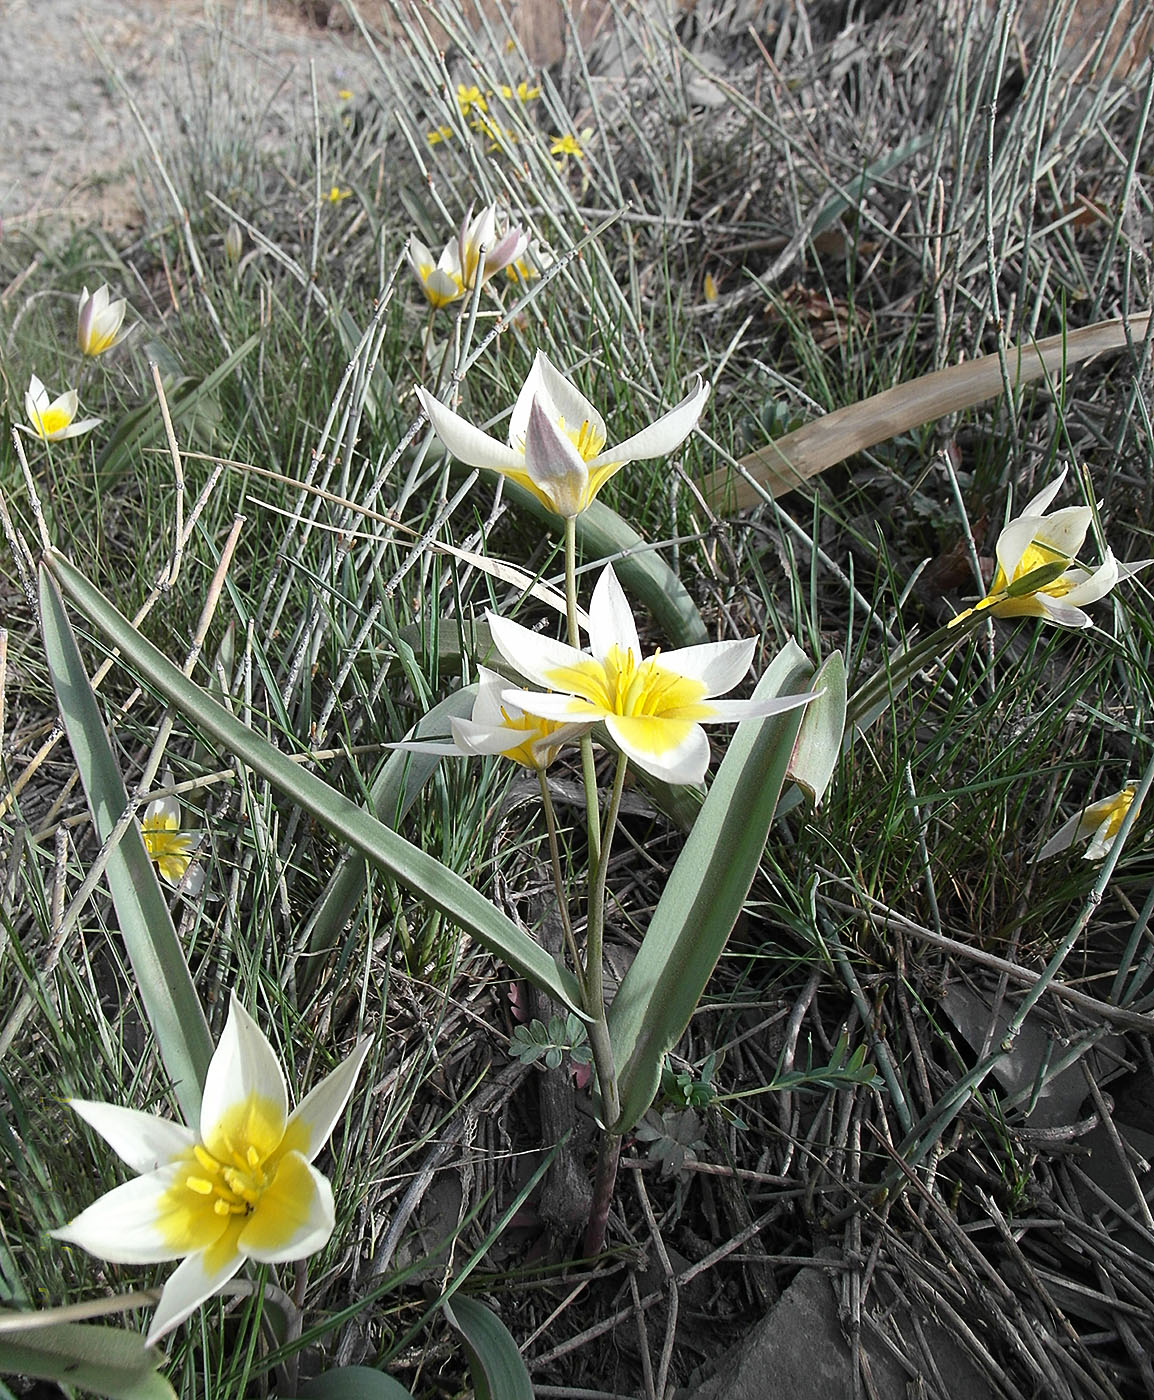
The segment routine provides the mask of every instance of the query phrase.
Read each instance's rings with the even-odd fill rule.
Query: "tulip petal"
[[[98,1257],[114,1263],[145,1264],[180,1258],[192,1247],[201,1248],[211,1244],[227,1226],[212,1213],[211,1201],[180,1188],[191,1169],[188,1159],[138,1177],[104,1194],[65,1226],[51,1232],[52,1238],[78,1245]]]
[[[79,1099],[68,1099],[69,1106],[104,1138],[123,1161],[137,1173],[149,1173],[188,1154],[196,1140],[193,1132],[183,1124],[132,1109],[104,1103]]]
[[[1073,558],[1083,545],[1093,517],[1092,511],[1086,506],[1071,506],[1041,518],[1034,535],[1035,542],[1051,547],[1057,555]],[[1035,517],[1023,517],[1029,519],[1038,519]]]
[[[166,1281],[161,1298],[145,1339],[147,1345],[153,1345],[192,1314],[203,1302],[216,1293],[235,1275],[245,1258],[237,1249],[229,1251],[202,1251],[186,1258]]]
[[[283,1141],[288,1109],[287,1091],[280,1065],[270,1043],[232,992],[227,1023],[209,1065],[204,1086],[201,1115],[201,1141],[212,1155],[223,1162],[233,1160],[234,1143],[255,1148],[262,1160],[270,1157]]]
[[[1103,563],[1093,572],[1081,568],[1069,571],[1065,577],[1080,575],[1080,580],[1059,597],[1058,601],[1072,607],[1078,607],[1098,601],[1112,590],[1120,579],[1120,572],[1117,562],[1108,548]]]
[[[704,695],[709,696],[723,694],[733,688],[748,671],[756,649],[756,638],[708,643],[660,653],[658,660],[663,669],[697,680],[705,687]]]
[[[1021,512],[1021,516],[1042,516],[1056,497],[1068,474],[1068,467],[1063,467],[1057,477],[1032,498]]]
[[[557,513],[566,518],[576,516],[588,504],[587,495],[589,473],[581,454],[565,434],[558,429],[542,407],[538,398],[531,402],[525,437],[523,469],[530,479],[551,502]]]
[[[590,660],[587,654],[562,642],[551,639],[486,610],[486,618],[493,643],[506,661],[522,675],[546,687],[553,687],[556,683],[549,678],[558,671],[570,668],[580,668]]]
[[[238,1247],[242,1254],[263,1263],[277,1263],[302,1258],[322,1248],[332,1234],[335,1222],[333,1197],[329,1181],[307,1162],[300,1152],[288,1152],[280,1161],[275,1177],[263,1194],[256,1210],[247,1217],[238,1237]]]
[[[360,1040],[350,1056],[311,1090],[292,1113],[286,1125],[281,1152],[298,1151],[306,1162],[311,1162],[327,1141],[353,1090],[357,1078],[372,1044],[372,1037],[365,1037]]]
[[[604,443],[606,432],[604,421],[599,412],[553,364],[543,350],[538,350],[534,362],[518,396],[510,418],[509,441],[513,449],[524,449],[531,405],[538,400],[546,414],[556,426],[566,432],[576,434],[586,425],[586,438],[598,451]]]
[[[622,651],[631,651],[636,661],[641,659],[641,649],[634,619],[627,600],[610,564],[605,566],[592,593],[589,611],[589,631],[590,649],[593,656],[601,660],[607,657],[614,645]]]
[[[448,452],[466,465],[494,470],[520,472],[524,470],[523,458],[506,446],[475,427],[441,403],[423,388],[418,386],[416,392],[434,430]]]
[[[693,722],[643,716],[607,715],[605,719],[606,728],[620,749],[636,764],[654,777],[676,784],[697,784],[703,781],[708,767],[710,752],[708,739],[703,729]]]
[[[612,463],[620,466],[636,460],[645,460],[673,452],[687,437],[699,420],[710,391],[710,386],[698,377],[694,389],[681,402],[643,430],[614,447],[604,450],[589,463],[591,469]]]
[[[701,708],[711,713],[701,717],[707,722],[729,723],[757,717],[765,717],[789,711],[811,702],[825,692],[817,691],[760,700],[756,699],[709,699],[703,702]]]

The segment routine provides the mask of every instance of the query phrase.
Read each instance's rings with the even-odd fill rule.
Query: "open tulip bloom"
[[[79,348],[85,356],[94,357],[103,353],[124,339],[127,333],[122,327],[126,310],[126,302],[123,298],[110,302],[108,286],[103,285],[90,295],[86,286],[83,290],[78,307],[77,338]]]
[[[503,702],[548,720],[579,725],[603,724],[620,751],[651,775],[673,784],[699,783],[705,778],[710,752],[702,722],[728,722],[780,713],[806,704],[816,692],[764,700],[717,700],[712,697],[728,692],[748,671],[756,646],[755,639],[709,643],[643,657],[633,616],[611,566],[604,568],[589,604],[589,652],[549,639],[500,616],[487,614],[493,642],[511,666],[552,693],[503,691]]]
[[[25,414],[30,422],[17,426],[44,441],[58,441],[80,435],[99,425],[103,420],[99,418],[89,418],[74,423],[79,404],[78,390],[71,390],[51,400],[47,389],[37,376],[32,375],[25,397]]]
[[[174,1328],[234,1276],[246,1259],[268,1264],[297,1260],[322,1249],[332,1233],[335,1219],[331,1186],[312,1165],[348,1101],[371,1042],[367,1038],[289,1114],[285,1078],[268,1040],[232,994],[227,1024],[208,1068],[198,1129],[128,1108],[73,1098],[69,1103],[139,1175],[103,1196],[52,1236],[114,1263],[144,1264],[183,1259],[167,1281],[146,1339],[150,1345]]]
[[[1092,521],[1092,512],[1088,506],[1069,507],[1045,514],[1063,484],[1067,473],[1064,468],[1057,478],[1028,502],[1021,516],[1010,521],[999,536],[996,547],[997,569],[988,595],[952,620],[951,626],[979,611],[1003,618],[1033,616],[1069,628],[1091,627],[1092,620],[1083,608],[1103,598],[1118,582],[1136,573],[1153,561],[1120,564],[1108,548],[1103,563],[1093,570],[1075,561]]]
[[[527,239],[520,227],[514,226],[501,236],[497,231],[498,206],[494,203],[485,207],[477,217],[473,219],[471,209],[467,212],[457,236],[445,246],[439,258],[435,259],[430,249],[414,235],[410,237],[408,253],[409,261],[431,306],[438,308],[455,302],[474,286],[479,267],[481,283],[522,256],[527,247]]]
[[[1046,859],[1084,841],[1089,841],[1089,845],[1083,856],[1085,860],[1099,861],[1105,858],[1133,801],[1138,786],[1137,782],[1129,782],[1117,793],[1087,806],[1068,820],[1045,844],[1038,853],[1036,860]]]
[[[447,450],[466,465],[498,471],[528,490],[549,509],[566,518],[575,517],[590,504],[608,479],[629,462],[663,456],[677,449],[696,425],[710,389],[698,378],[692,392],[675,407],[646,428],[613,448],[606,448],[607,433],[603,417],[540,349],[514,406],[510,420],[508,445],[502,444],[439,402],[432,394],[418,386],[417,393],[435,431]]]
[[[181,829],[181,806],[173,795],[149,801],[141,818],[141,830],[147,852],[164,882],[175,887],[184,883],[186,891],[193,895],[199,893],[204,881],[204,874],[200,867],[193,864],[193,853],[199,839],[197,833]]]

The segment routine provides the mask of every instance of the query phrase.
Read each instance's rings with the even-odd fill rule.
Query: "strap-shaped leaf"
[[[438,910],[523,976],[573,1011],[579,1011],[577,983],[533,939],[462,878],[294,762],[243,723],[189,679],[134,628],[81,572],[54,550],[44,560],[78,610],[120,651],[127,663],[193,724],[218,742],[319,821],[333,835],[387,872],[423,903]]]
[[[811,689],[822,692],[806,707],[792,757],[787,770],[787,779],[800,785],[815,807],[819,806],[837,765],[842,749],[847,709],[847,676],[842,652],[833,652],[823,663],[811,683]]]
[[[300,1386],[297,1393],[299,1400],[413,1400],[412,1393],[397,1380],[374,1368],[356,1365],[330,1369]]]
[[[147,1347],[138,1333],[101,1325],[73,1323],[34,1324],[38,1319],[34,1313],[29,1320],[34,1325],[16,1326],[22,1320],[17,1314],[0,1313],[4,1325],[0,1330],[0,1373],[55,1381],[117,1400],[176,1400],[171,1384],[156,1371],[163,1354]]]
[[[131,821],[108,858],[105,872],[125,945],[139,988],[141,1000],[186,1122],[195,1125],[199,1120],[201,1089],[214,1046],[166,901],[153,871],[138,824]],[[105,843],[129,806],[128,795],[61,598],[50,574],[41,570],[40,605],[46,655],[61,715],[98,836]]]
[[[476,1400],[533,1400],[533,1388],[529,1374],[516,1342],[502,1321],[487,1307],[472,1297],[459,1294],[444,1302],[442,1309],[448,1321],[461,1335],[469,1355],[471,1376]]]
[[[747,719],[737,727],[692,830],[668,880],[640,948],[613,1001],[608,1018],[621,1104],[621,1118],[610,1127],[625,1133],[645,1114],[658,1090],[663,1059],[683,1033],[739,915],[758,866],[804,712],[799,709],[765,719]],[[791,640],[765,672],[754,693],[759,700],[806,690],[814,668],[799,647]]]

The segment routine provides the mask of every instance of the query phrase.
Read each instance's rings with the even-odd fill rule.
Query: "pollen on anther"
[[[213,1190],[213,1186],[212,1182],[203,1178],[193,1176],[189,1176],[186,1180],[186,1184],[189,1189],[198,1194],[205,1196],[212,1194]]]

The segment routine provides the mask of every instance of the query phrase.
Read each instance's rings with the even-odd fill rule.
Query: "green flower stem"
[[[591,870],[596,868],[600,861],[601,837],[598,807],[598,795],[591,734],[583,735],[580,742],[583,780],[586,802],[586,818]],[[576,559],[576,517],[565,517],[564,524],[565,569],[565,587],[568,639],[570,646],[580,648],[580,633],[577,614]]]
[[[588,1007],[589,999],[583,963],[576,941],[568,908],[568,900],[561,865],[555,812],[548,786],[545,770],[538,768],[537,774],[545,817],[550,851],[552,874],[559,918],[561,922],[566,945],[580,988],[583,1009]]]
[[[610,1125],[620,1118],[620,1103],[604,998],[603,957],[606,879],[613,834],[618,817],[628,761],[624,755],[619,754],[612,792],[606,813],[599,858],[592,868],[587,914],[585,972],[586,1010],[592,1019],[588,1031],[603,1103],[604,1121]],[[605,1152],[601,1152],[598,1165],[598,1186]],[[612,1171],[616,1175],[616,1157],[612,1156]]]

